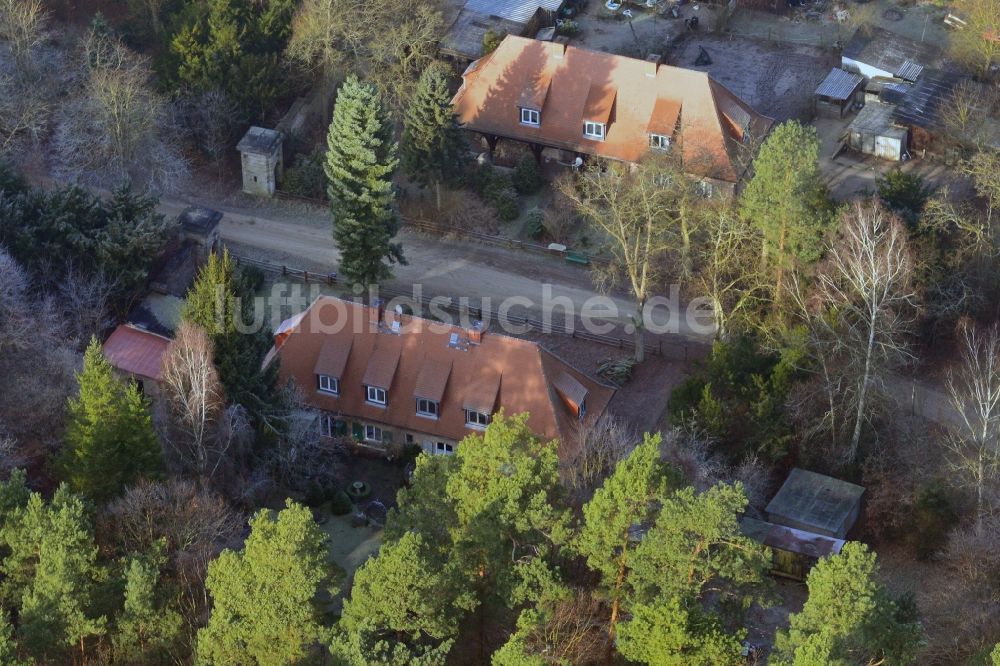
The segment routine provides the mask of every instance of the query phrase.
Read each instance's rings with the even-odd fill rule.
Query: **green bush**
[[[512,182],[515,189],[521,195],[536,193],[542,185],[538,165],[533,156],[529,154],[526,154],[521,157],[514,170],[512,176]]]
[[[282,178],[282,190],[296,196],[315,199],[325,199],[327,182],[323,166],[325,152],[322,146],[317,146],[310,154],[302,153],[296,156],[293,165],[285,169]]]
[[[497,32],[492,29],[488,29],[485,33],[482,40],[482,55],[486,55],[494,51],[500,44],[507,35],[506,31]]]
[[[542,210],[537,207],[533,207],[527,211],[526,215],[525,228],[529,236],[535,239],[541,238],[545,230],[544,222],[545,216]]]
[[[511,221],[517,218],[519,213],[518,196],[516,191],[509,183],[508,179],[504,178],[494,180],[484,193],[484,197],[488,204],[496,210],[497,214],[502,221]]]
[[[760,350],[752,339],[741,338],[725,342],[716,342],[709,357],[700,371],[680,384],[671,394],[669,406],[671,421],[675,424],[692,422],[718,439],[721,446],[735,463],[751,452],[771,460],[778,460],[786,453],[792,437],[785,406],[790,389],[797,378],[796,364],[790,351],[788,358]]]
[[[557,27],[556,34],[571,37],[578,35],[580,31],[579,25],[575,20],[566,19]]]
[[[323,484],[317,481],[313,481],[304,489],[304,500],[308,507],[317,507],[323,504],[327,498],[327,491]]]
[[[345,491],[341,489],[337,489],[333,494],[329,501],[330,512],[335,516],[345,515],[352,511],[353,505],[352,501]]]
[[[918,559],[924,560],[929,559],[944,546],[949,532],[959,518],[942,483],[935,481],[922,490],[914,504],[910,525],[905,534],[905,539],[915,550]]]

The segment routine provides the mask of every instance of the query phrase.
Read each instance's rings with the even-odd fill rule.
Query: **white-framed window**
[[[439,403],[434,401],[422,398],[416,398],[416,414],[420,416],[435,418],[439,417]]]
[[[465,410],[466,414],[466,424],[468,427],[479,428],[484,428],[489,425],[491,418],[491,414],[470,410]]]
[[[707,181],[699,181],[698,186],[699,192],[703,197],[708,198],[712,197],[714,193],[714,188],[712,183]]]
[[[435,446],[435,454],[442,455],[450,455],[454,453],[454,445],[444,442],[438,441]]]
[[[668,150],[671,144],[670,136],[658,134],[650,134],[650,147],[656,150]]]
[[[326,375],[318,375],[318,389],[320,392],[327,393],[334,395],[339,395],[340,391],[339,379]]]
[[[384,389],[372,386],[366,386],[366,400],[370,403],[381,405],[387,405],[387,394]]]
[[[383,439],[383,432],[380,427],[373,425],[365,425],[364,436],[365,442],[382,443]]]
[[[520,110],[520,120],[522,124],[536,126],[540,125],[540,112],[536,110],[522,107]]]
[[[346,424],[340,419],[330,414],[322,414],[320,421],[321,436],[330,438],[340,436],[345,434],[346,430]]]
[[[603,140],[605,135],[605,124],[591,121],[586,121],[584,124],[584,136],[588,138]]]

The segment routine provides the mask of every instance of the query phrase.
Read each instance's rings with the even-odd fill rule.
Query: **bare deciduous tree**
[[[443,23],[439,2],[422,0],[373,0],[362,7],[348,0],[304,0],[294,17],[287,55],[292,60],[315,69],[328,79],[344,68],[360,70],[389,98],[398,104],[407,97],[420,73],[433,59]]]
[[[266,461],[276,481],[282,488],[306,491],[313,483],[325,488],[341,480],[342,462],[346,449],[341,443],[326,441],[321,437],[320,412],[307,407],[303,397],[297,391],[286,397],[289,407],[282,434],[274,447],[270,450]]]
[[[0,39],[7,42],[15,60],[21,68],[29,67],[32,51],[46,39],[50,13],[41,0],[0,0]]]
[[[1000,469],[1000,332],[995,325],[983,333],[970,324],[964,322],[960,327],[962,358],[959,368],[949,372],[947,386],[952,405],[959,422],[943,441],[949,452],[951,465],[962,485],[971,490],[975,497],[976,511],[976,531],[980,532],[993,511],[998,473]]]
[[[227,152],[232,148],[232,135],[239,116],[239,110],[230,97],[221,89],[210,89],[181,97],[177,104],[177,112],[187,132],[201,151],[208,156],[221,172]]]
[[[579,429],[577,446],[563,462],[563,477],[567,485],[580,496],[586,498],[613,471],[616,464],[633,450],[639,440],[637,433],[622,421],[605,414],[592,423],[581,425]]]
[[[5,433],[0,424],[0,479],[6,480],[12,471],[19,468],[24,468],[28,463],[28,457],[23,450],[18,444],[15,438]]]
[[[821,351],[821,366],[826,374],[825,383],[833,385],[845,378],[853,401],[844,455],[846,462],[854,461],[857,453],[864,424],[869,417],[874,393],[881,385],[886,371],[908,355],[906,348],[907,335],[916,315],[917,295],[913,282],[913,264],[903,223],[875,201],[855,202],[842,218],[839,237],[827,246],[828,259],[818,274],[818,304],[821,310],[812,317],[815,344]]]
[[[243,427],[239,422],[239,415],[231,410],[227,410],[221,382],[213,363],[212,345],[206,331],[185,321],[177,329],[174,340],[164,356],[161,382],[170,416],[170,424],[166,438],[181,464],[204,480],[213,479],[226,460],[229,448],[240,439]]]
[[[993,65],[1000,63],[1000,27],[997,22],[997,18],[1000,14],[1000,0],[958,0],[954,4],[953,12],[967,24],[963,27],[951,33],[950,45],[953,56],[977,74],[985,77]]]
[[[110,312],[110,303],[117,286],[116,282],[99,272],[93,274],[82,271],[73,265],[68,265],[57,285],[57,300],[64,324],[67,338],[74,347],[82,349],[93,336],[99,336],[115,322]]]
[[[948,95],[944,96],[940,104],[938,114],[948,133],[957,143],[972,146],[979,150],[987,148],[992,139],[993,124],[1000,115],[1000,88],[995,85],[980,84],[969,79],[965,79],[956,84]]]
[[[6,432],[26,446],[37,443],[54,444],[64,412],[65,401],[75,382],[73,374],[79,359],[65,344],[64,326],[51,300],[34,294],[28,274],[0,247],[0,373],[6,386],[17,388],[0,392],[0,423],[6,424]]]
[[[236,545],[245,525],[245,517],[231,509],[222,498],[189,480],[175,479],[160,483],[142,482],[126,490],[123,496],[111,502],[98,516],[97,527],[102,543],[109,544],[117,556],[150,552],[161,539],[165,541],[169,576],[178,583],[191,636],[203,620],[209,604],[204,585],[208,564],[223,548]]]
[[[760,248],[762,241],[759,231],[741,219],[728,202],[713,202],[706,210],[705,238],[697,246],[695,283],[701,293],[711,300],[717,337],[725,339],[733,330],[747,329],[747,321],[755,310],[767,299],[769,287],[766,283],[766,275],[761,271]]]
[[[142,190],[167,191],[175,189],[187,177],[188,165],[178,147],[178,131],[161,96],[152,88],[150,68],[145,58],[134,53],[118,41],[92,33],[84,42],[82,61],[83,85],[79,95],[62,105],[54,138],[54,145],[57,158],[56,176],[101,187],[112,187],[128,182]]]
[[[647,302],[669,271],[668,255],[679,248],[678,264],[682,276],[687,275],[690,266],[693,231],[692,216],[688,212],[693,194],[693,185],[674,161],[668,158],[659,159],[651,157],[634,169],[626,165],[612,163],[595,165],[585,170],[576,181],[566,180],[560,181],[563,193],[606,242],[611,261],[608,266],[595,269],[594,278],[599,286],[610,288],[620,281],[627,285],[635,301],[636,311],[633,321],[635,336],[636,360],[641,362],[644,358],[643,311]]]

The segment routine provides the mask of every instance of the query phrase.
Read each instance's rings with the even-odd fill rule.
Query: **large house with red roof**
[[[559,439],[561,453],[575,445],[579,424],[590,423],[604,414],[615,389],[583,373],[534,342],[472,328],[465,328],[330,297],[320,297],[304,312],[284,322],[275,333],[275,345],[268,359],[279,358],[281,383],[293,380],[310,406],[321,412],[321,432],[325,437],[350,439],[358,446],[393,456],[405,446],[415,445],[432,454],[451,454],[464,437],[483,431],[500,409],[507,414],[529,413],[528,426],[544,439]]]
[[[761,115],[707,73],[660,64],[658,55],[642,60],[570,46],[558,41],[546,42],[508,35],[495,51],[472,63],[463,74],[463,84],[452,100],[459,123],[466,129],[481,135],[492,151],[500,140],[511,140],[530,145],[537,159],[550,158],[564,164],[576,163],[577,158],[594,157],[636,163],[651,152],[680,151],[685,170],[703,182],[705,191],[733,192],[747,174],[751,150],[769,132],[774,120]]]

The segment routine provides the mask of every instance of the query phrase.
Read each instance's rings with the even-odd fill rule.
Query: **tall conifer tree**
[[[453,110],[448,84],[447,70],[440,64],[436,64],[423,71],[413,98],[406,109],[404,117],[404,132],[402,144],[402,160],[405,171],[425,185],[434,185],[438,209],[441,209],[440,188],[441,183],[458,174],[462,167],[464,154],[461,135]]]
[[[318,594],[329,583],[330,569],[325,535],[315,522],[309,509],[288,500],[285,509],[278,513],[262,510],[251,520],[251,532],[241,552],[226,550],[209,565],[206,585],[213,598],[213,609],[207,626],[198,633],[197,664],[299,664],[307,657],[323,631]]]
[[[392,175],[398,165],[397,146],[393,139],[393,127],[379,94],[374,87],[350,76],[340,88],[328,133],[328,149],[325,166],[333,224],[333,234],[341,255],[340,274],[351,282],[366,287],[377,284],[391,277],[391,264],[405,262],[400,244],[391,242],[399,227],[393,207]]]
[[[63,476],[72,488],[92,499],[102,501],[114,496],[139,477],[156,475],[162,467],[162,453],[159,441],[153,429],[148,403],[134,382],[126,382],[116,377],[110,364],[104,357],[99,343],[93,338],[85,353],[83,369],[77,376],[79,387],[78,397],[69,399],[66,444],[61,460]]]

